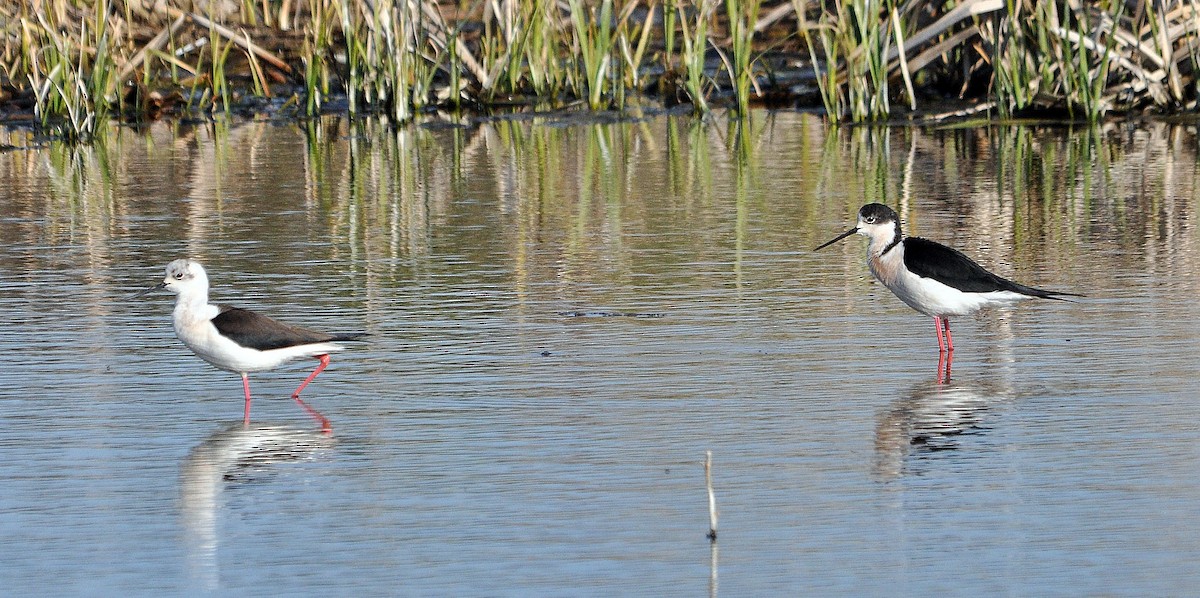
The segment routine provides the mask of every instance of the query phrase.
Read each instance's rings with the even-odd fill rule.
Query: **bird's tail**
[[[1073,300],[1067,297],[1075,297],[1079,298],[1086,297],[1085,295],[1070,292],[1056,291],[1018,285],[1021,287],[1020,293],[1031,296],[1046,299],[1073,302]]]
[[[329,341],[337,342],[338,341],[351,341],[360,340],[364,337],[369,335],[369,333],[363,332],[359,332],[355,333],[345,333],[332,335]]]

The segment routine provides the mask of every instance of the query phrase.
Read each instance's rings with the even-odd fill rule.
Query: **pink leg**
[[[943,318],[940,316],[933,316],[939,347],[939,353],[943,353],[947,352],[946,341],[943,335]]]
[[[301,384],[292,395],[292,399],[300,406],[311,416],[320,422],[322,431],[327,435],[332,433],[331,425],[328,419],[307,404],[299,398],[300,392],[322,371],[328,366],[330,359],[328,354],[324,354],[317,356],[320,362],[318,366]]]
[[[299,386],[292,395],[292,399],[298,399],[301,392],[316,376],[328,366],[330,359],[328,354],[318,355],[317,358],[320,362],[318,366]]]
[[[319,412],[297,397],[294,397],[295,402],[307,412],[308,414],[319,422],[321,426],[321,431],[327,436],[332,434],[331,422]]]
[[[948,351],[939,353],[938,371],[936,380],[938,384],[944,384],[949,382],[950,378],[953,353]]]
[[[244,416],[244,426],[248,426],[250,421],[251,399],[250,386],[249,388],[248,376],[245,372],[241,374],[243,384],[245,397]]]
[[[951,354],[954,350],[954,348],[951,335],[949,318],[943,317],[942,320],[944,327],[945,336],[947,347],[947,352]]]

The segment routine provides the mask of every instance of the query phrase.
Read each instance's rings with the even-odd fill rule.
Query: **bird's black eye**
[[[178,272],[174,274],[174,278],[178,280],[181,280],[183,277],[184,276],[182,272]]]
[[[865,218],[865,221],[869,224],[873,224],[877,221],[875,216],[869,216]]]

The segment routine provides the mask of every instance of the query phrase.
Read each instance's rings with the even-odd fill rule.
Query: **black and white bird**
[[[903,235],[898,214],[885,204],[874,203],[863,206],[858,213],[857,225],[815,249],[819,250],[856,233],[868,237],[867,257],[870,270],[875,277],[905,303],[920,313],[933,317],[941,353],[953,352],[953,343],[950,331],[949,317],[970,315],[986,307],[1006,305],[1028,298],[1063,300],[1067,296],[1081,296],[1073,293],[1045,290],[1024,285],[1008,280],[988,271],[957,250],[933,241]]]
[[[173,314],[174,329],[178,338],[201,359],[221,369],[239,374],[242,379],[245,396],[244,424],[250,421],[251,395],[247,373],[273,369],[291,360],[302,357],[315,357],[320,363],[291,395],[298,404],[328,427],[329,421],[299,399],[300,393],[330,362],[329,354],[344,349],[335,342],[359,339],[365,333],[327,334],[281,323],[249,310],[223,305],[210,305],[208,297],[209,282],[205,271],[199,262],[188,259],[179,259],[167,264],[165,279],[160,283],[129,298],[140,297],[156,290],[165,289],[178,295]]]

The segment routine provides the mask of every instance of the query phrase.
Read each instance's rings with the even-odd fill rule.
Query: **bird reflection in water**
[[[937,369],[936,383],[940,385],[949,383],[953,356],[953,352],[939,352],[939,357]]]
[[[218,549],[218,511],[222,504],[222,492],[230,486],[252,483],[267,472],[271,465],[311,458],[334,445],[334,440],[327,430],[313,431],[284,426],[247,426],[239,422],[214,433],[193,449],[181,464],[180,483],[180,511],[187,542],[189,566],[193,577],[205,588],[214,589],[219,586]]]
[[[939,363],[939,376],[936,381],[921,383],[891,404],[880,416],[876,429],[876,473],[885,478],[895,478],[905,473],[908,459],[915,456],[927,456],[938,451],[957,449],[964,435],[979,433],[987,429],[985,420],[990,410],[1011,399],[1011,391],[997,384],[977,384],[949,381],[949,362]]]

